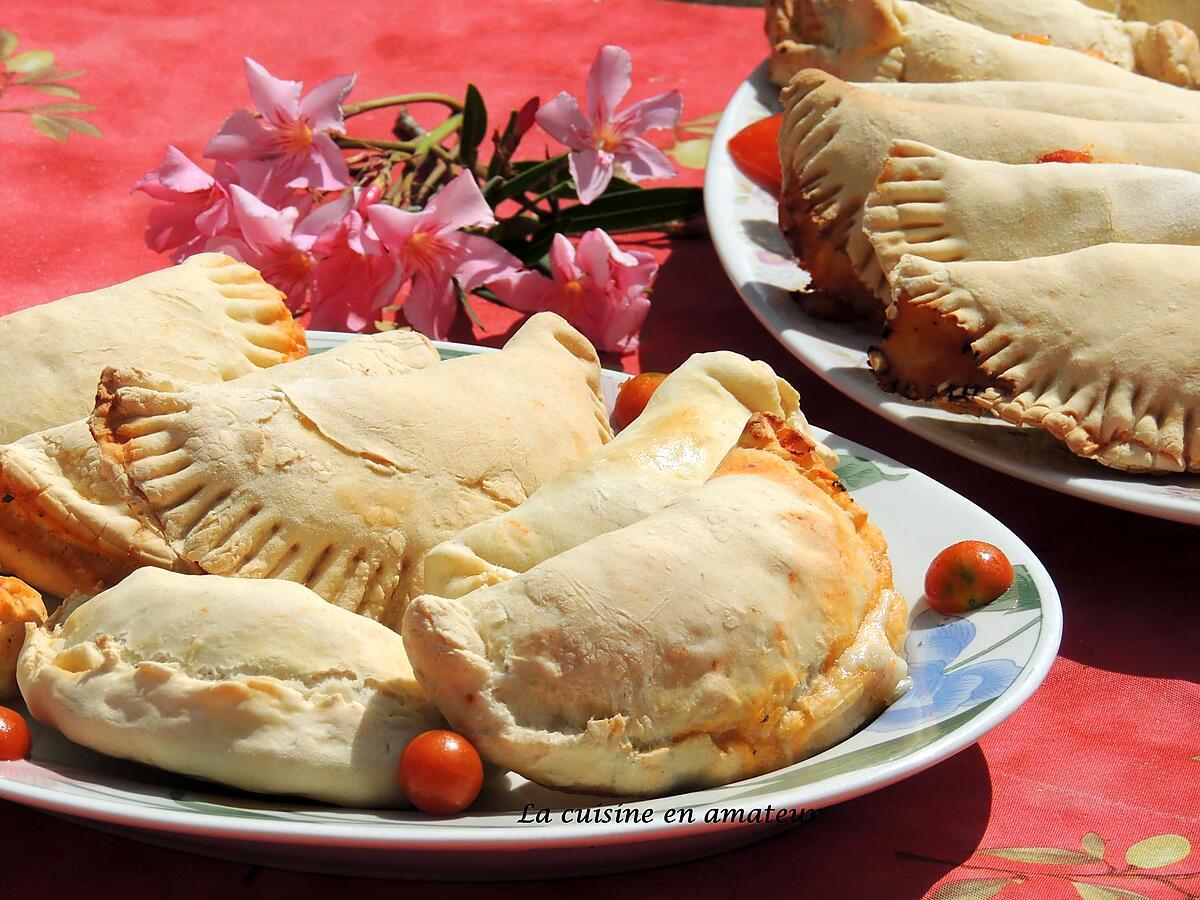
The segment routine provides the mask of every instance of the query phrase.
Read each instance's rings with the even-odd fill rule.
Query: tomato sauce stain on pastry
[[[1082,150],[1061,149],[1040,156],[1036,162],[1040,163],[1090,164],[1096,162],[1094,155],[1089,147]]]

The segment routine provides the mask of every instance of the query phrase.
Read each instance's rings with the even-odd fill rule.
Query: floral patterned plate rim
[[[104,757],[74,745],[54,731],[34,722],[34,751],[31,760],[0,763],[0,797],[108,827],[127,829],[154,842],[179,843],[223,855],[279,862],[281,845],[295,856],[282,864],[337,870],[337,862],[311,863],[312,853],[374,853],[385,874],[438,874],[438,859],[457,877],[496,870],[496,854],[522,849],[538,853],[502,864],[507,875],[552,871],[556,852],[611,850],[625,856],[630,866],[707,853],[774,833],[760,818],[769,811],[813,810],[875,790],[933,765],[980,739],[1026,701],[1047,674],[1058,648],[1062,624],[1058,593],[1044,566],[1017,536],[979,507],[925,475],[858,445],[817,430],[843,458],[838,473],[889,538],[897,583],[912,605],[911,632],[906,645],[914,689],[865,729],[826,752],[785,769],[728,786],[619,805],[623,810],[652,811],[653,822],[596,822],[600,808],[614,809],[614,801],[548,791],[509,774],[490,786],[470,813],[455,818],[429,818],[416,813],[339,809],[306,802],[249,795]],[[964,538],[985,539],[1003,548],[1017,567],[1016,585],[996,603],[967,617],[946,617],[930,612],[921,599],[924,569],[939,549]],[[624,374],[605,371],[602,384],[610,407]],[[520,821],[526,805],[551,810],[551,823]],[[309,341],[315,352],[329,347],[346,336],[313,332]],[[443,357],[479,352],[480,348],[440,343]],[[680,821],[666,821],[667,810],[679,810]],[[695,851],[679,849],[693,840]],[[619,858],[609,868],[626,866]]]
[[[866,364],[866,351],[875,336],[849,325],[817,321],[801,311],[792,294],[806,287],[810,276],[796,264],[777,224],[777,200],[748,180],[733,163],[727,148],[728,140],[743,127],[781,109],[777,91],[766,78],[764,62],[742,83],[727,105],[714,134],[705,177],[705,205],[710,232],[725,271],[752,313],[789,351],[838,390],[892,422],[957,454],[1025,481],[1096,502],[1152,516],[1200,524],[1200,475],[1177,475],[1146,477],[1117,472],[1073,455],[1042,431],[935,409],[880,391]]]

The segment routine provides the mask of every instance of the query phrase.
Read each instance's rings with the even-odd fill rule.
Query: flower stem
[[[437,93],[421,93],[405,94],[348,104],[343,107],[343,118],[349,118],[373,110],[393,106],[420,103],[437,103],[445,106],[455,112],[461,111],[462,106],[460,101],[448,95]]]
[[[354,137],[347,135],[332,135],[335,143],[342,148],[358,148],[369,149],[392,150],[412,153],[418,149],[418,142],[380,140]]]
[[[437,126],[420,137],[416,142],[417,152],[422,154],[439,145],[441,141],[459,128],[462,123],[462,114],[456,114],[449,117]]]
[[[438,160],[427,177],[423,180],[414,197],[415,202],[423,206],[427,200],[434,187],[439,183],[449,168],[444,161]]]

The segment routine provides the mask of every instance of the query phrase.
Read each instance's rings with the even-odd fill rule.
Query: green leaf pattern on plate
[[[907,473],[888,474],[876,463],[868,459],[847,454],[841,454],[839,458],[839,462],[834,472],[847,490],[852,491],[864,488],[882,481],[899,481],[906,477]]]

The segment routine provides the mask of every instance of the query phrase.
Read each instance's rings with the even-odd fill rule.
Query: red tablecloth
[[[623,361],[629,369],[670,370],[694,351],[727,348],[765,359],[799,388],[811,420],[924,470],[993,512],[1024,538],[1049,566],[1064,599],[1066,626],[1061,655],[1044,686],[1016,716],[975,746],[918,777],[824,812],[810,823],[749,848],[708,860],[643,873],[489,890],[517,898],[544,890],[578,896],[702,894],[855,897],[975,896],[943,886],[964,879],[1009,879],[1000,897],[1077,897],[1069,873],[1114,871],[1107,885],[1158,899],[1200,894],[1200,593],[1195,530],[1056,495],[978,467],[910,436],[840,396],[783,351],[742,306],[706,240],[661,242],[663,265],[639,355]],[[334,5],[277,0],[217,4],[201,0],[7,1],[0,10],[0,25],[18,33],[24,48],[49,48],[64,68],[88,70],[77,82],[104,137],[74,137],[64,146],[33,132],[25,115],[0,115],[0,313],[119,281],[165,264],[141,242],[149,200],[128,194],[131,182],[158,163],[169,141],[195,156],[228,112],[247,103],[240,58],[248,53],[282,76],[317,82],[337,73],[358,71],[357,99],[422,88],[459,94],[468,78],[480,85],[493,110],[566,88],[578,93],[596,47],[609,41],[627,46],[635,60],[635,97],[677,86],[686,94],[685,120],[716,112],[764,54],[760,11],[637,0],[362,0]],[[385,897],[415,888],[253,868],[155,848],[75,826],[13,804],[0,803],[0,879],[6,896],[294,897],[329,892]],[[1106,864],[1053,866],[978,855],[982,848],[1040,847],[1076,851],[1089,831],[1106,841]],[[1184,835],[1197,848],[1186,860],[1140,877],[1127,870],[1125,851],[1139,840],[1165,833]],[[488,311],[493,333],[502,331],[511,314]],[[445,893],[473,896],[479,887],[451,887]]]

